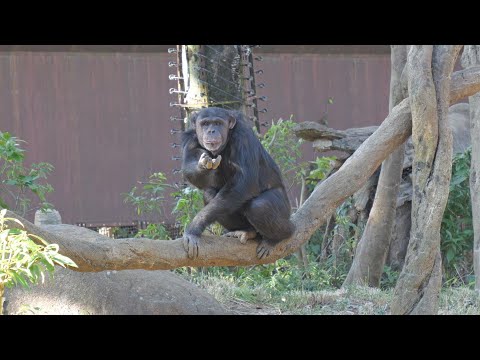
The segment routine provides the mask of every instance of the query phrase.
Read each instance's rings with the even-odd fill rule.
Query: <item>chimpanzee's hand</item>
[[[189,258],[193,259],[197,257],[198,257],[198,252],[200,237],[191,233],[186,230],[183,237],[183,245],[187,253]]]
[[[198,164],[201,168],[208,169],[217,169],[220,164],[222,158],[221,155],[218,155],[217,158],[213,159],[205,153],[203,153],[200,158],[198,162]]]

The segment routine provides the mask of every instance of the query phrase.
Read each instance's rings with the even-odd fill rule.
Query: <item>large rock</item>
[[[39,209],[35,212],[35,216],[34,221],[35,225],[42,225],[57,224],[61,224],[61,216],[59,212],[57,210],[53,209],[48,209],[43,211]]]
[[[6,290],[5,314],[24,314],[28,313],[69,315],[80,314],[103,315],[166,315],[189,314],[227,314],[225,310],[213,297],[177,275],[169,271],[126,270],[120,271],[107,271],[96,273],[81,273],[57,267],[52,280],[49,275],[45,283],[25,289],[19,286]]]
[[[136,315],[213,314],[227,314],[226,310],[211,295],[175,274],[169,271],[126,270],[120,271],[106,271],[94,273],[81,273],[56,266],[53,279],[47,275],[45,283],[34,286],[29,289],[24,289],[19,286],[6,290],[6,301],[4,305],[6,314],[37,313],[46,314]],[[93,231],[89,229],[66,224],[51,225],[43,225],[39,218],[38,225],[53,233],[75,236],[82,241],[95,241],[98,235]],[[49,221],[50,224],[56,221]]]

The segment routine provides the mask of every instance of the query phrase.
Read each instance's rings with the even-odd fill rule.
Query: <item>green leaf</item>
[[[32,234],[28,234],[29,237],[32,237],[37,239],[43,243],[43,244],[48,245],[50,244],[47,242],[42,238],[36,235]]]
[[[56,254],[53,258],[57,264],[62,265],[60,266],[67,265],[71,267],[76,267],[78,268],[77,264],[74,261],[67,257],[60,254]]]
[[[451,249],[450,248],[447,252],[446,256],[447,260],[447,262],[451,262],[455,256],[455,254],[453,250]]]
[[[0,207],[5,209],[9,209],[9,207],[0,196]]]
[[[7,220],[15,222],[19,224],[22,228],[24,227],[22,223],[17,219],[13,218],[5,218],[5,220]],[[6,213],[6,209],[4,209],[1,211],[5,210]],[[0,216],[2,216],[1,213]]]

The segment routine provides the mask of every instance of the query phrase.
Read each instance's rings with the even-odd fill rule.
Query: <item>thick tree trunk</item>
[[[373,205],[362,237],[357,247],[354,260],[343,286],[358,284],[364,284],[375,287],[380,286],[380,281],[391,240],[392,230],[395,218],[398,188],[401,181],[405,149],[403,143],[383,162]],[[391,45],[391,74],[389,107],[390,111],[406,97],[402,90],[401,76],[405,66],[407,54],[405,45]]]
[[[208,91],[208,95],[210,106],[217,106],[224,107],[228,109],[232,109],[241,110],[244,102],[241,73],[241,67],[239,45],[203,45],[205,58],[205,68]]]
[[[185,109],[188,114],[203,107],[214,106],[235,110],[245,109],[245,102],[243,90],[244,81],[242,64],[239,45],[183,45],[183,53],[182,65],[184,82],[186,91],[185,98]]]
[[[408,86],[412,117],[412,135],[415,152],[412,169],[413,179],[412,214],[412,229],[404,267],[399,277],[394,293],[391,309],[392,314],[436,314],[438,310],[438,298],[441,285],[440,227],[448,196],[451,174],[452,148],[452,135],[447,119],[449,103],[451,73],[461,46],[433,45],[415,45],[410,48],[408,56]]]
[[[470,178],[470,188],[474,236],[474,257],[475,289],[480,292],[480,93],[469,97],[470,109],[470,131],[472,148]],[[462,64],[464,68],[480,65],[480,45],[466,45],[463,52],[462,59]]]
[[[208,89],[206,81],[206,72],[200,69],[205,68],[205,59],[197,54],[201,53],[201,45],[185,45],[182,54],[186,57],[182,60],[184,63],[182,68],[183,70],[183,76],[186,90],[185,99],[187,114],[189,114],[191,110],[195,110],[208,105]]]
[[[49,242],[59,244],[60,253],[71,258],[79,267],[73,270],[88,272],[131,269],[163,270],[186,266],[241,266],[273,262],[292,253],[305,243],[343,201],[362,187],[389,154],[408,139],[411,133],[411,116],[409,99],[405,99],[393,109],[377,130],[368,138],[337,172],[317,186],[311,195],[292,217],[296,230],[292,238],[281,242],[272,252],[270,257],[258,261],[256,255],[256,241],[250,241],[242,245],[238,239],[203,235],[200,244],[200,256],[195,259],[189,259],[183,247],[183,239],[167,241],[146,239],[111,239],[84,228],[68,225],[54,225],[39,227],[9,211],[6,216],[20,219],[28,232],[42,237]],[[463,98],[474,94],[480,91],[480,66],[459,72],[453,76],[450,94],[450,103],[454,103]],[[12,228],[20,226],[14,222],[7,222]],[[89,236],[93,241],[84,241]]]

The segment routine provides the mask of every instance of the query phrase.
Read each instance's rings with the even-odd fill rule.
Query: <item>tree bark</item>
[[[244,79],[241,78],[242,69],[241,68],[239,45],[203,45],[204,55],[204,66],[208,91],[208,99],[210,106],[217,106],[238,110],[242,109],[244,103],[243,84]]]
[[[469,97],[470,109],[470,131],[472,148],[471,153],[470,185],[470,189],[474,235],[474,255],[475,289],[480,292],[480,93]],[[462,59],[462,66],[468,68],[480,64],[480,45],[466,45],[463,52]]]
[[[238,45],[183,45],[183,51],[184,57],[182,61],[183,77],[186,91],[185,98],[185,109],[188,115],[192,112],[204,107],[212,106],[223,107],[227,109],[237,110],[244,109],[245,102],[243,90],[243,84],[245,80],[242,75],[243,71]]]
[[[20,219],[28,232],[39,236],[51,243],[59,244],[61,254],[70,257],[79,267],[72,270],[88,272],[131,269],[164,270],[185,266],[243,266],[255,264],[271,263],[292,253],[307,241],[345,199],[361,188],[387,156],[408,139],[411,133],[411,116],[409,99],[405,99],[393,109],[375,133],[371,135],[343,165],[338,171],[318,185],[311,195],[292,217],[296,230],[292,238],[281,242],[266,259],[258,260],[256,256],[256,241],[250,241],[242,245],[238,239],[203,235],[200,244],[200,256],[195,259],[189,259],[183,247],[182,239],[168,241],[145,239],[111,239],[84,228],[68,225],[54,225],[39,227],[9,211],[6,216]],[[480,90],[480,66],[459,72],[453,77],[449,102],[454,103],[464,97],[472,95]],[[8,222],[11,227],[19,227],[15,222]],[[92,241],[82,241],[86,237],[93,237]]]
[[[403,143],[383,162],[373,205],[363,234],[357,248],[354,260],[343,286],[361,284],[376,287],[380,286],[380,281],[391,240],[392,230],[395,218],[398,188],[401,180],[405,149]],[[389,108],[390,112],[405,96],[400,79],[406,63],[406,45],[391,45],[391,74]]]
[[[461,46],[455,45],[415,45],[410,48],[408,56],[408,86],[412,117],[412,137],[415,151],[412,169],[413,188],[412,205],[412,229],[404,267],[399,277],[394,293],[391,309],[391,314],[436,314],[438,310],[438,298],[441,285],[440,227],[448,196],[451,175],[452,147],[452,135],[447,119],[449,100],[451,74]]]

